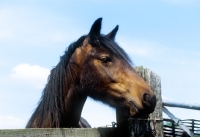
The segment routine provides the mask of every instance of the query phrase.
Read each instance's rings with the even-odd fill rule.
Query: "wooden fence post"
[[[152,90],[155,94],[157,99],[155,110],[150,116],[151,119],[157,119],[155,126],[156,132],[156,137],[163,137],[163,125],[162,118],[163,120],[162,111],[162,105],[161,88],[161,78],[156,74],[150,70],[142,67],[143,66],[139,66],[134,69],[144,78],[144,79],[150,86]],[[151,123],[152,129],[154,129],[154,125],[152,124]]]

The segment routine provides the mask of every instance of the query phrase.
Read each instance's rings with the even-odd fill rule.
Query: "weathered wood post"
[[[155,119],[154,125],[153,125],[151,121],[151,125],[152,129],[156,128],[156,137],[163,137],[163,127],[162,118],[163,120],[162,111],[162,105],[161,88],[161,78],[156,74],[149,69],[145,68],[141,67],[143,66],[139,66],[135,68],[136,70],[144,79],[150,86],[152,90],[155,94],[157,99],[155,110],[150,116],[151,119]],[[155,127],[153,126],[155,125]]]
[[[163,120],[162,113],[162,106],[161,89],[161,78],[156,74],[150,70],[142,67],[143,66],[140,66],[135,68],[137,72],[138,72],[140,76],[144,78],[144,79],[150,86],[152,90],[155,94],[157,99],[155,110],[151,115],[150,113],[150,117],[151,121],[153,118],[153,122],[151,122],[151,128],[156,130],[156,137],[163,137],[163,129],[162,118]],[[134,125],[137,121],[130,123],[128,121],[121,123],[122,120],[126,118],[128,118],[123,115],[122,111],[124,110],[120,110],[116,109],[117,125],[118,127],[119,133],[117,134],[123,134],[121,132],[125,133],[127,137],[134,137],[134,132],[133,134],[129,126],[134,126]],[[140,125],[144,123],[139,122],[137,123],[140,123]],[[146,130],[148,129],[143,129]],[[133,125],[130,125],[131,124]]]

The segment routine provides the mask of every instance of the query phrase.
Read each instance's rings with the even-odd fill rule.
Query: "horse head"
[[[89,33],[85,38],[81,46],[76,49],[70,60],[71,62],[75,62],[74,68],[76,68],[80,86],[81,90],[80,91],[96,100],[98,100],[111,106],[117,108],[127,108],[132,116],[142,115],[146,115],[154,111],[156,103],[156,98],[150,87],[138,74],[135,70],[131,65],[131,61],[123,49],[119,47],[117,43],[114,40],[118,29],[117,25],[111,32],[106,35],[102,35],[100,32],[101,28],[101,24],[102,18],[98,18],[93,24]]]
[[[31,117],[26,127],[28,128],[71,127],[78,127],[78,123],[80,119],[81,112],[87,97],[89,96],[96,100],[98,100],[120,110],[125,111],[134,116],[140,116],[149,114],[154,110],[156,102],[156,97],[149,86],[138,74],[131,65],[131,62],[128,56],[122,48],[114,41],[118,29],[118,25],[109,33],[106,35],[100,34],[102,18],[99,18],[94,22],[88,35],[82,36],[75,42],[71,44],[65,52],[57,66],[51,70],[47,84],[43,91],[42,96],[35,111]]]

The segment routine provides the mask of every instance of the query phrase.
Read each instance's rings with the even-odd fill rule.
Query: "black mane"
[[[75,42],[69,45],[64,55],[60,57],[60,61],[55,68],[52,69],[48,78],[48,82],[47,82],[46,86],[43,91],[42,94],[40,101],[38,102],[38,106],[35,111],[33,115],[29,121],[27,125],[28,127],[29,123],[33,123],[35,118],[38,115],[42,116],[40,117],[39,117],[38,121],[39,127],[41,125],[43,120],[48,114],[48,112],[51,112],[50,116],[51,120],[51,125],[57,127],[62,123],[58,122],[62,119],[61,112],[64,108],[63,86],[64,81],[66,81],[66,78],[67,72],[65,71],[71,57],[74,52],[82,43],[86,36],[82,36]]]
[[[42,124],[44,118],[48,116],[50,117],[50,121],[51,127],[59,127],[62,125],[62,121],[63,117],[61,113],[65,106],[64,101],[63,91],[64,89],[64,83],[67,84],[68,78],[67,80],[67,75],[73,75],[71,71],[69,72],[66,71],[67,66],[69,66],[69,61],[72,55],[76,49],[77,48],[81,46],[86,36],[82,36],[75,42],[69,45],[69,46],[62,57],[61,55],[60,61],[55,68],[52,69],[50,74],[48,78],[48,81],[42,93],[42,95],[40,101],[38,102],[38,106],[32,116],[27,125],[28,128],[29,124],[33,123],[36,117],[38,117],[37,122],[39,128]],[[98,40],[103,47],[107,49],[118,57],[124,60],[129,63],[131,63],[130,59],[123,49],[116,43],[112,40],[103,35],[102,35],[98,37]]]

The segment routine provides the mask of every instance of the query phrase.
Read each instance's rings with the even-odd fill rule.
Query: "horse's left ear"
[[[98,18],[93,24],[88,35],[85,39],[83,43],[83,45],[85,45],[89,43],[89,42],[93,42],[93,41],[97,40],[100,35],[101,26],[102,18]]]
[[[114,40],[119,27],[118,24],[111,32],[106,35],[106,37],[108,37],[110,39]]]
[[[93,24],[89,33],[90,41],[96,40],[100,34],[101,26],[102,18],[100,18],[96,20]]]

